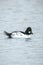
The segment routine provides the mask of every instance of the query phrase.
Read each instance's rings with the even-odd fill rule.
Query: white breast
[[[31,38],[31,35],[27,35],[19,32],[17,33],[12,33],[12,37],[15,38]]]

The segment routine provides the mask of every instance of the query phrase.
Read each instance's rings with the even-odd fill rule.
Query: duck
[[[32,29],[31,27],[27,27],[25,31],[14,31],[10,33],[5,31],[4,32],[7,37],[8,35],[8,38],[30,38],[32,34],[33,34]]]

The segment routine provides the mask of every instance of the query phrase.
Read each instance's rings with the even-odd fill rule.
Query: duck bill
[[[33,34],[33,33],[32,32],[32,34]]]

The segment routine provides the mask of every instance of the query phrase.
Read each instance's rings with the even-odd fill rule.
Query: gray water
[[[43,0],[0,0],[0,65],[43,65]],[[11,32],[17,30],[25,31],[28,26],[29,28],[29,25],[32,29],[34,34],[32,35],[31,39],[22,39],[18,38],[20,39],[16,38],[12,39],[8,39],[4,34],[4,32],[5,30],[9,32]]]

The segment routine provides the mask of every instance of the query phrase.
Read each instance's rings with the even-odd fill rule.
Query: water
[[[43,65],[43,0],[0,0],[0,65]],[[32,39],[19,39],[21,38],[17,39],[19,38],[10,39],[6,38],[6,36],[4,34],[5,29],[6,31],[11,32],[17,30],[25,31],[26,28],[30,26],[31,28],[32,26],[33,33],[34,33],[31,38]]]

